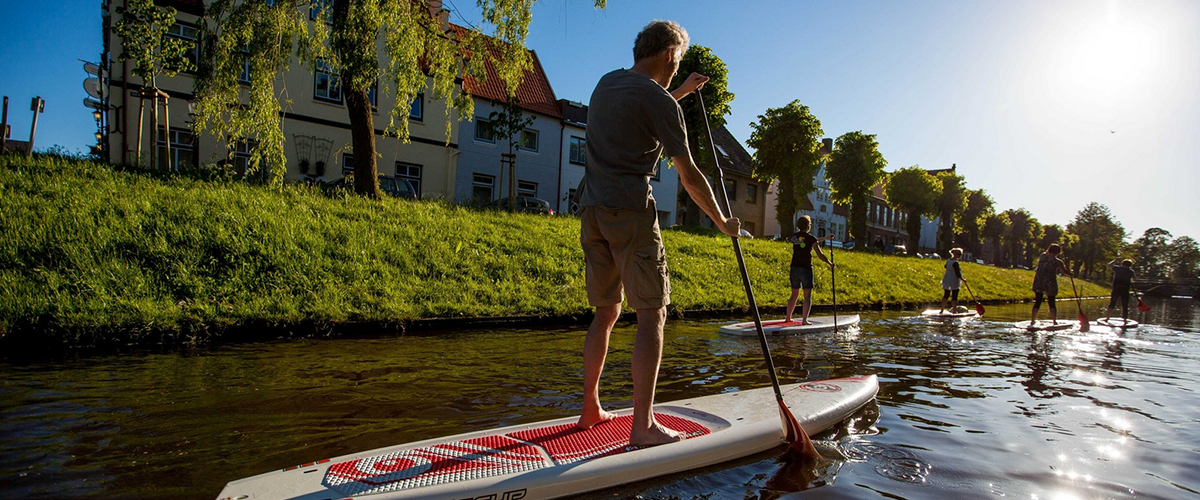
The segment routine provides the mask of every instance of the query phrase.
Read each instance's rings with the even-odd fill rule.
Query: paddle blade
[[[976,301],[975,308],[976,311],[979,316],[983,316],[985,313],[985,308],[981,303],[977,302]]]
[[[785,424],[785,439],[789,444],[789,451],[804,456],[816,459],[823,458],[816,449],[806,432],[782,400],[778,401],[782,418]]]
[[[1090,329],[1090,323],[1088,318],[1085,313],[1081,311],[1079,312],[1080,330],[1082,332],[1088,332]]]
[[[1143,312],[1147,312],[1150,310],[1150,306],[1143,301],[1139,298],[1137,300],[1137,307],[1138,311]]]

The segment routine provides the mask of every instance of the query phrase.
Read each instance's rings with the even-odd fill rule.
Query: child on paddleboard
[[[1112,311],[1118,300],[1120,300],[1122,309],[1122,318],[1127,320],[1129,316],[1129,295],[1131,288],[1132,280],[1135,276],[1132,266],[1133,264],[1132,260],[1126,259],[1122,261],[1118,267],[1117,263],[1120,258],[1112,260],[1109,264],[1113,271],[1113,276],[1111,298],[1106,310],[1106,317],[1112,317]]]
[[[939,313],[945,312],[948,298],[951,302],[950,313],[959,313],[958,296],[961,284],[966,282],[962,275],[959,260],[962,256],[963,252],[962,248],[953,248],[949,251],[951,256],[945,263],[945,272],[941,282],[944,292]]]
[[[1057,312],[1055,304],[1055,299],[1058,290],[1057,281],[1057,274],[1061,273],[1069,276],[1073,276],[1063,261],[1058,258],[1061,253],[1061,247],[1056,243],[1049,245],[1047,249],[1039,258],[1036,268],[1032,289],[1035,293],[1035,300],[1032,309],[1030,326],[1036,324],[1038,312],[1044,296],[1048,304],[1052,323],[1057,325]]]
[[[801,289],[804,293],[801,324],[807,325],[811,304],[811,294],[814,283],[814,273],[812,267],[812,253],[814,249],[818,257],[833,269],[834,265],[823,253],[817,243],[823,240],[833,240],[833,235],[817,238],[810,234],[811,224],[811,218],[805,214],[795,220],[798,231],[789,238],[793,244],[793,254],[791,262],[789,275],[792,292],[786,310],[785,322],[791,322],[796,303]]]

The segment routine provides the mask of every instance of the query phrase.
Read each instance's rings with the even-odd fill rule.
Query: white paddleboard
[[[1039,320],[1032,324],[1028,321],[1019,321],[1015,323],[1015,326],[1019,328],[1023,328],[1029,331],[1057,331],[1069,329],[1077,325],[1075,322],[1064,321],[1054,324],[1046,320]]]
[[[782,333],[791,334],[825,332],[834,330],[834,317],[830,316],[810,316],[808,320],[810,324],[806,325],[801,324],[799,320],[790,321],[776,320],[763,321],[763,327],[764,333]],[[723,334],[739,336],[757,336],[757,330],[754,321],[723,325],[719,330]],[[861,321],[859,315],[855,314],[839,315],[837,319],[837,328],[846,328],[857,324]]]
[[[938,310],[930,309],[921,313],[921,317],[932,318],[973,318],[979,316],[977,312],[973,310],[971,310],[960,312],[951,312],[947,310]]]
[[[228,483],[217,498],[221,500],[250,499],[341,499],[349,497],[380,499],[485,499],[504,500],[559,498],[707,466],[766,451],[784,444],[784,429],[773,390],[769,387],[663,403],[654,407],[657,422],[688,435],[685,441],[635,450],[627,447],[632,409],[617,411],[618,418],[585,431],[577,429],[574,417],[463,434],[377,449],[298,465]],[[808,434],[813,435],[837,425],[873,399],[879,389],[876,375],[868,375],[782,386],[786,403]]]
[[[1098,325],[1119,328],[1137,328],[1140,323],[1133,319],[1128,319],[1126,320],[1119,317],[1106,317],[1095,320]]]

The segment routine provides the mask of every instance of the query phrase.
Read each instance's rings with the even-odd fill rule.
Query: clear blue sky
[[[1066,224],[1089,201],[1104,202],[1134,238],[1151,226],[1200,239],[1200,167],[1200,2],[1189,0],[836,1],[779,1],[609,0],[607,10],[595,11],[590,0],[543,0],[536,5],[528,44],[538,53],[558,97],[586,102],[597,79],[608,70],[631,66],[632,39],[653,18],[677,20],[689,31],[693,43],[708,46],[728,64],[730,89],[736,95],[728,127],[741,142],[749,137],[751,122],[767,109],[799,99],[821,120],[827,138],[857,130],[876,135],[891,170],[913,165],[933,169],[956,164],[970,187],[987,189],[1000,209],[1025,207],[1044,223]],[[93,141],[94,121],[82,104],[84,75],[78,58],[94,60],[100,50],[99,1],[60,1],[10,2],[0,23],[0,60],[8,77],[0,80],[0,94],[11,96],[10,118],[16,139],[28,136],[30,97],[40,94],[48,100],[37,138],[40,149],[56,143],[80,151]],[[473,0],[446,0],[446,7],[465,12],[451,18],[455,23],[473,22]]]

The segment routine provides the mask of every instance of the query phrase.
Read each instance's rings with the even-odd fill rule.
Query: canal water
[[[839,498],[936,499],[1200,499],[1200,307],[1195,300],[1157,299],[1142,320],[1151,325],[1123,332],[1093,326],[1092,332],[1029,333],[1011,324],[1027,316],[1029,305],[989,306],[985,321],[929,321],[901,311],[865,312],[861,327],[847,332],[771,338],[776,364],[784,383],[877,373],[881,386],[877,400],[834,431],[816,436],[829,462],[791,461],[779,449],[730,463],[588,495],[584,498],[709,499]],[[580,407],[581,328],[475,330],[392,337],[299,340],[231,345],[172,352],[129,352],[38,360],[9,359],[0,363],[0,498],[213,498],[228,481],[297,464],[386,445],[577,414]],[[670,320],[657,398],[659,402],[769,386],[757,340],[718,335],[719,321]],[[604,401],[613,408],[630,405],[629,362],[633,324],[618,324],[602,388]],[[1063,303],[1064,320],[1075,320],[1075,306]]]

